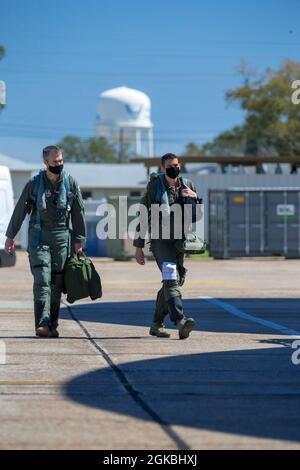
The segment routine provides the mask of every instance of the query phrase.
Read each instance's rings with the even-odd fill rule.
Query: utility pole
[[[0,105],[1,107],[5,105],[6,103],[6,85],[4,81],[0,80]]]
[[[122,163],[124,159],[124,129],[121,127],[119,131],[119,163]]]
[[[0,109],[6,105],[6,85],[4,81],[0,80]],[[0,61],[5,55],[5,50],[3,46],[1,44],[0,46]]]

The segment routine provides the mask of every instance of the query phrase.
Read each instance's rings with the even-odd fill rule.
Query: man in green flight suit
[[[28,236],[28,251],[30,266],[34,281],[33,286],[35,323],[36,335],[40,337],[58,337],[58,324],[61,296],[63,285],[63,271],[66,260],[69,254],[70,238],[69,222],[71,218],[72,228],[72,243],[75,253],[82,252],[85,237],[84,206],[80,190],[77,182],[63,170],[63,158],[61,149],[57,146],[51,145],[43,149],[43,158],[46,168],[26,184],[15,208],[6,232],[6,238],[5,249],[7,253],[13,253],[15,249],[14,239],[20,228],[27,212],[30,216]]]
[[[172,322],[177,326],[180,339],[186,339],[195,327],[195,321],[191,318],[186,318],[184,314],[180,289],[184,282],[186,271],[184,267],[184,254],[182,248],[182,238],[177,238],[174,231],[170,231],[170,238],[164,239],[161,232],[161,218],[159,224],[160,228],[159,237],[154,239],[150,234],[151,251],[163,276],[162,287],[157,294],[156,304],[153,322],[148,334],[162,338],[166,338],[171,335],[164,329],[164,319],[169,314]],[[153,204],[166,205],[170,208],[174,204],[178,204],[181,198],[191,198],[198,202],[198,197],[196,191],[192,182],[188,180],[184,181],[179,177],[180,169],[180,164],[176,155],[171,153],[166,153],[161,159],[161,169],[162,173],[151,178],[147,186],[146,192],[142,198],[140,204],[145,206],[149,215],[148,226],[150,226],[150,219],[151,207]],[[138,264],[144,265],[145,261],[143,249],[145,242],[143,234],[138,233],[133,243],[136,248],[135,258]],[[164,275],[164,263],[174,268],[174,275],[170,277]]]

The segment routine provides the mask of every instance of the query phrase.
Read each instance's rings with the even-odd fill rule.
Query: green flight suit
[[[50,327],[56,327],[58,323],[61,296],[63,284],[63,270],[69,251],[70,238],[69,219],[71,217],[72,229],[72,243],[77,242],[84,243],[85,239],[84,206],[80,190],[76,181],[70,176],[70,189],[74,196],[70,213],[64,211],[59,213],[56,206],[58,189],[62,181],[62,174],[56,183],[52,183],[44,171],[43,175],[46,200],[46,210],[40,211],[41,225],[41,234],[38,246],[33,246],[32,242],[36,212],[36,205],[31,203],[31,211],[28,234],[28,253],[31,271],[34,279],[33,287],[35,322],[35,327],[46,325]],[[14,239],[19,230],[26,215],[30,208],[30,203],[33,199],[34,179],[31,179],[26,185],[16,205],[6,232],[8,238]]]
[[[166,316],[170,313],[170,319],[175,323],[184,317],[182,304],[180,287],[184,283],[186,272],[184,265],[184,255],[181,246],[181,239],[175,239],[172,234],[172,224],[171,226],[170,239],[152,239],[150,242],[150,247],[160,271],[162,271],[162,263],[166,261],[175,263],[177,270],[177,280],[162,280],[162,287],[157,294],[155,310],[153,322],[162,325]],[[157,185],[156,179],[151,179],[148,184],[145,193],[139,204],[145,205],[150,215],[151,204],[155,204],[156,185]],[[169,186],[165,178],[164,180],[165,188],[167,192],[168,200],[170,206],[178,202],[182,188],[180,183],[178,187]],[[139,248],[143,248],[145,244],[145,240],[143,236],[134,239],[133,245]],[[196,192],[192,181],[186,181],[187,186]],[[150,216],[149,218],[149,226],[150,224]]]

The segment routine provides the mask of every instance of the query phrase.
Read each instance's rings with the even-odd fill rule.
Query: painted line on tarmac
[[[261,325],[286,335],[295,337],[295,336],[300,338],[300,332],[294,330],[273,322],[266,320],[260,317],[253,316],[241,310],[235,306],[226,302],[220,300],[209,296],[200,296],[199,299],[208,301],[210,303],[221,308],[227,312],[233,315],[238,317]]]

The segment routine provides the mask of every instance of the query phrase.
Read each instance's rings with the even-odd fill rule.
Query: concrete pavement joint
[[[93,339],[89,332],[81,322],[74,314],[71,307],[66,303],[62,302],[67,309],[72,319],[77,323],[96,350],[100,353],[109,366],[114,372],[122,385],[139,407],[153,419],[173,441],[175,443],[179,450],[190,450],[189,445],[170,427],[172,426],[162,418],[143,400],[138,392],[129,381],[123,372],[113,361],[108,352]]]

